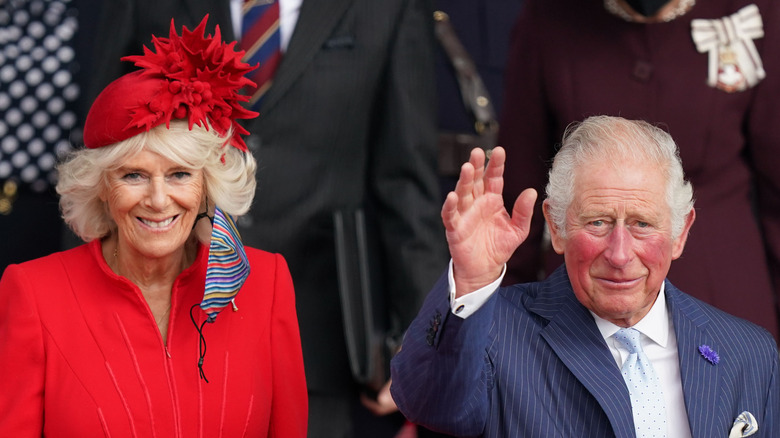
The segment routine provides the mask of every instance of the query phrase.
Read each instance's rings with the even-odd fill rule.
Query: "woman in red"
[[[180,37],[172,27],[170,38],[154,38],[155,51],[127,58],[143,69],[114,80],[95,101],[85,124],[85,146],[59,166],[60,178],[57,188],[65,221],[88,244],[7,268],[0,283],[0,404],[0,436],[29,437],[91,436],[120,437],[304,437],[306,433],[307,399],[293,288],[286,263],[281,256],[242,246],[232,218],[247,212],[254,196],[256,163],[239,135],[247,133],[235,120],[258,115],[243,108],[239,89],[250,82],[242,76],[251,69],[219,35],[204,37],[206,19],[192,32],[185,28]]]

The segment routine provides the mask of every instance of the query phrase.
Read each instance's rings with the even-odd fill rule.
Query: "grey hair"
[[[84,241],[89,241],[107,236],[116,226],[100,196],[108,187],[108,173],[119,168],[129,159],[143,150],[155,152],[183,167],[203,171],[206,197],[212,207],[217,204],[224,212],[238,217],[248,211],[253,200],[256,186],[255,173],[257,165],[253,155],[225,144],[232,132],[223,137],[210,128],[195,125],[190,131],[186,120],[171,121],[169,129],[163,124],[112,145],[95,149],[82,148],[71,153],[57,168],[59,175],[56,190],[60,197],[60,208],[66,224]]]
[[[598,161],[618,169],[625,160],[650,162],[658,165],[666,180],[666,199],[671,211],[672,239],[679,237],[684,227],[686,217],[693,207],[694,202],[692,184],[685,179],[678,148],[671,136],[663,130],[644,121],[632,120],[609,116],[592,116],[579,123],[572,123],[566,128],[560,149],[555,156],[546,188],[546,195],[553,224],[562,236],[566,237],[566,214],[573,200],[578,169],[585,163]]]

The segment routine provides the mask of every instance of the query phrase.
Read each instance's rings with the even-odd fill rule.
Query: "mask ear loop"
[[[206,377],[203,369],[203,365],[205,357],[206,351],[206,342],[205,338],[203,334],[203,328],[207,322],[210,322],[208,318],[202,322],[200,326],[197,323],[194,316],[193,310],[200,305],[196,303],[191,307],[190,312],[191,319],[199,335],[199,357],[198,366],[200,378],[204,380],[207,383],[209,383]]]
[[[199,357],[198,366],[200,378],[208,383],[203,367],[206,351],[206,341],[202,331],[207,322],[211,322],[208,317],[200,326],[196,321],[193,312],[200,304],[197,303],[190,308],[190,313],[191,320],[197,330],[199,337]],[[197,215],[192,227],[193,231],[201,218],[207,218],[213,227],[214,217],[208,215],[208,200],[206,197],[205,202],[205,211]]]
[[[203,218],[208,218],[213,227],[214,217],[208,215],[208,198],[206,198],[205,201],[206,206],[204,212],[199,213],[196,217],[192,227],[193,231],[197,225],[199,220]]]

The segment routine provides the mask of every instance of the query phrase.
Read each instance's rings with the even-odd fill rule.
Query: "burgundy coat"
[[[778,337],[777,300],[780,281],[780,103],[780,2],[769,0],[710,0],[697,2],[687,14],[668,23],[632,24],[605,11],[602,0],[528,0],[517,22],[507,67],[504,106],[499,143],[507,148],[506,200],[509,207],[523,188],[534,187],[542,194],[550,161],[567,125],[591,115],[604,114],[643,119],[666,127],[680,147],[684,169],[695,190],[697,217],[682,257],[673,263],[668,277],[680,289],[719,308],[762,325]],[[758,6],[763,22],[764,36],[754,40],[767,76],[755,86],[744,91],[730,93],[708,86],[708,53],[699,53],[692,38],[691,19],[715,19],[731,15],[752,2]],[[505,283],[534,280],[563,261],[541,245],[543,226],[540,195],[531,236],[512,258]]]

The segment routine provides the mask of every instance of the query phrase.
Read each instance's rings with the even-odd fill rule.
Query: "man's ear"
[[[674,240],[673,245],[672,260],[676,260],[681,256],[690,230],[695,220],[696,213],[694,208],[691,208],[690,212],[686,215],[685,219],[685,223],[682,231],[678,237]]]
[[[549,210],[550,210],[549,200],[545,200],[543,203],[543,212],[545,219],[546,223],[550,233],[552,246],[554,250],[557,254],[563,254],[565,246],[565,240],[562,236],[560,230],[558,230],[554,221],[553,221]]]

